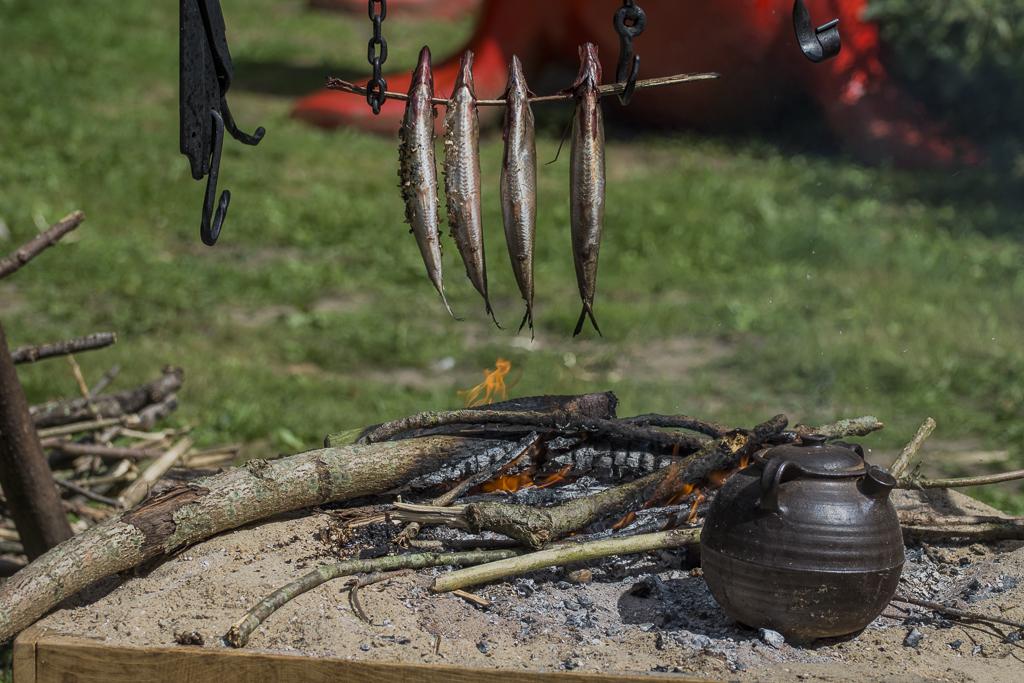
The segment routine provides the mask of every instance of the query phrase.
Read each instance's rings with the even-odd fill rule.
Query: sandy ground
[[[361,601],[373,624],[362,622],[351,610],[343,581],[330,582],[296,599],[268,619],[250,641],[249,649],[314,656],[519,669],[600,671],[610,673],[676,672],[713,679],[887,680],[1001,681],[1024,680],[1024,642],[1008,628],[955,622],[912,609],[909,613],[892,606],[862,633],[846,639],[819,642],[809,646],[771,644],[758,633],[732,623],[715,605],[692,558],[683,551],[611,560],[592,566],[593,581],[573,584],[563,568],[476,589],[492,605],[484,610],[452,595],[434,595],[427,590],[432,576],[445,570],[426,570],[361,590]],[[349,535],[332,513],[319,512],[272,521],[219,536],[132,576],[108,580],[43,620],[42,625],[59,632],[127,645],[176,645],[176,634],[196,631],[207,648],[224,648],[220,636],[262,596],[318,564],[368,551],[384,530]],[[910,546],[901,592],[1024,621],[1024,543],[1006,542],[993,545]],[[997,514],[993,510],[955,493],[936,501],[944,513]],[[902,506],[919,505],[904,496]],[[922,635],[916,647],[908,643]]]

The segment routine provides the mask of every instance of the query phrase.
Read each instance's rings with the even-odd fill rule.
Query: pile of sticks
[[[521,398],[477,410],[427,412],[365,429],[359,435],[327,437],[327,447],[285,458],[249,461],[243,467],[178,485],[149,498],[133,509],[110,518],[47,553],[0,586],[0,641],[22,630],[61,601],[104,577],[179,550],[224,531],[290,511],[333,503],[358,502],[362,506],[345,510],[352,523],[385,523],[393,528],[391,553],[373,559],[347,560],[327,565],[289,582],[254,606],[225,634],[225,643],[242,647],[260,624],[290,599],[335,578],[348,577],[350,590],[392,576],[393,572],[432,566],[462,567],[435,579],[433,591],[450,591],[529,572],[603,557],[679,547],[699,543],[699,509],[680,494],[713,496],[715,488],[760,448],[800,440],[805,434],[824,433],[829,439],[866,435],[884,426],[873,416],[854,418],[814,427],[789,424],[785,416],[773,417],[751,428],[733,428],[684,415],[645,415],[618,419],[612,393]],[[556,444],[581,443],[580,448],[628,448],[642,459],[662,463],[647,474],[612,481],[607,487],[546,506],[512,503],[479,485],[545,455]],[[977,532],[989,533],[985,525],[999,524],[1003,538],[1024,538],[1024,526],[1019,519],[962,520],[956,535],[971,541]],[[907,472],[927,434],[915,437],[899,459],[906,463],[897,473],[902,486],[915,489],[934,483]],[[442,533],[438,539],[418,539],[420,528],[436,524],[465,531],[457,541]],[[912,533],[939,533],[946,520],[915,520]],[[975,485],[976,479],[942,480],[942,486]],[[680,515],[680,509],[698,509],[698,516]],[[570,471],[564,480],[566,488],[575,479]]]
[[[102,349],[117,342],[114,332],[100,332],[68,340],[10,349],[0,325],[0,487],[0,576],[8,576],[65,539],[138,504],[173,466],[208,470],[228,464],[237,456],[237,445],[197,452],[192,446],[188,428],[157,428],[175,409],[183,378],[182,369],[167,367],[153,381],[125,390],[109,392],[121,369],[116,364],[89,386],[74,354]],[[60,357],[66,359],[79,395],[29,406],[16,373],[16,366]],[[75,211],[0,262],[0,279],[12,274],[80,225],[85,216]]]

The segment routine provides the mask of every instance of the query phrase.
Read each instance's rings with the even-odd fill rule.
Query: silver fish
[[[603,225],[605,194],[604,128],[598,88],[602,74],[596,46],[589,42],[579,48],[581,63],[579,74],[572,87],[576,100],[571,144],[570,179],[570,212],[573,253],[578,287],[583,306],[573,336],[580,334],[587,316],[597,332],[601,334],[593,310],[596,287],[599,251]]]
[[[485,302],[486,311],[497,324],[489,298],[481,214],[481,179],[479,149],[479,120],[472,71],[473,53],[467,50],[462,57],[459,71],[445,116],[444,151],[444,166],[447,212],[450,229],[464,263],[468,277]]]
[[[513,55],[509,68],[508,86],[505,94],[506,104],[503,134],[504,150],[500,181],[500,191],[505,234],[516,282],[526,305],[526,311],[519,329],[528,324],[532,334],[534,289],[533,270],[536,215],[537,167],[534,120],[529,100],[530,96],[519,59]]]
[[[430,278],[449,313],[455,317],[446,299],[442,278],[442,260],[439,225],[437,181],[433,140],[436,111],[433,104],[433,81],[430,49],[425,45],[421,51],[410,87],[403,121],[399,131],[400,185],[405,205],[406,220],[414,233]]]

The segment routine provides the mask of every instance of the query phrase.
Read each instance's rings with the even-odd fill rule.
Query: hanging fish
[[[485,302],[486,311],[498,325],[489,299],[481,213],[481,179],[479,149],[479,121],[472,73],[473,53],[467,50],[462,57],[459,71],[445,116],[444,157],[444,169],[448,222],[452,234],[464,263],[468,277]]]
[[[574,332],[574,337],[580,333],[588,316],[597,333],[601,334],[593,309],[604,214],[605,190],[604,129],[598,89],[602,74],[596,46],[586,42],[579,50],[581,64],[579,73],[571,89],[576,99],[571,143],[570,178],[570,212],[573,253],[578,287],[583,307]]]
[[[527,307],[519,329],[528,324],[532,335],[534,290],[533,269],[536,216],[537,168],[534,121],[529,99],[530,95],[519,58],[513,55],[509,68],[508,85],[504,96],[506,103],[503,133],[504,147],[500,181],[500,191],[504,229],[515,279]]]
[[[200,232],[202,241],[211,247],[217,241],[230,203],[230,191],[223,190],[214,216],[214,207],[223,140],[225,130],[238,141],[248,145],[257,145],[266,133],[261,126],[251,135],[238,130],[225,99],[233,76],[233,66],[226,39],[226,30],[219,0],[180,0],[179,71],[180,150],[189,160],[193,178],[199,180],[208,175]]]
[[[425,45],[421,51],[409,90],[403,121],[399,131],[400,186],[405,204],[406,220],[415,236],[429,276],[450,315],[455,316],[445,296],[442,278],[442,260],[439,223],[437,184],[434,148],[434,122],[436,111],[433,102],[433,81],[430,49]]]

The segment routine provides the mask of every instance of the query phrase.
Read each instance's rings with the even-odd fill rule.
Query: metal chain
[[[646,24],[646,15],[643,9],[636,4],[635,0],[623,0],[622,7],[615,13],[613,23],[620,40],[620,50],[616,73],[616,81],[627,84],[619,99],[623,105],[628,104],[634,89],[639,70],[639,56],[635,54],[632,40],[644,31]]]
[[[387,5],[386,0],[368,0],[368,12],[373,28],[373,34],[368,43],[367,59],[372,68],[372,76],[366,86],[367,91],[366,98],[375,115],[379,114],[381,108],[385,100],[386,82],[382,75],[382,65],[386,62],[388,53],[387,43],[382,34],[382,24],[387,14]]]

